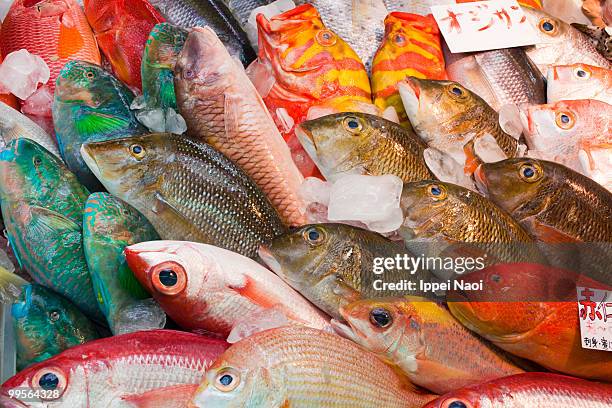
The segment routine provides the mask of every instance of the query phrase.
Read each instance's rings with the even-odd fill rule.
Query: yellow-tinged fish
[[[375,299],[358,301],[341,308],[340,312],[349,326],[336,321],[331,321],[339,333],[399,366],[414,383],[437,393],[445,393],[456,389],[505,376],[523,372],[484,341],[460,324],[445,307],[421,297],[408,296],[404,298]]]
[[[385,20],[385,37],[373,60],[372,73],[372,89],[375,105],[383,110],[391,106],[397,111],[401,124],[409,127],[409,122],[400,97],[397,84],[409,76],[430,79],[446,79],[445,62],[441,47],[439,29],[432,15],[423,16],[415,14],[400,12],[392,12]]]
[[[203,408],[239,407],[260,408],[286,408],[290,407],[311,408],[420,408],[435,396],[416,392],[408,381],[374,355],[348,340],[319,330],[296,326],[291,326],[260,332],[233,345],[212,364],[191,402],[192,406]]]

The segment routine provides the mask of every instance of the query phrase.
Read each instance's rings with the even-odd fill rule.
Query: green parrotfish
[[[141,214],[128,204],[106,193],[94,193],[89,197],[85,206],[83,221],[83,241],[85,253],[99,305],[106,318],[113,333],[120,334],[140,330],[163,328],[165,321],[165,313],[140,285],[127,266],[123,252],[125,247],[137,243],[160,239],[152,226]]]

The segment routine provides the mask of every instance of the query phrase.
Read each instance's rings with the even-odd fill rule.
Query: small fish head
[[[417,236],[422,232],[427,232],[428,225],[438,222],[444,222],[445,214],[456,206],[461,202],[453,195],[457,192],[454,185],[437,181],[423,181],[405,184],[400,201],[400,205],[404,212],[404,221],[403,226],[413,229]]]
[[[549,67],[547,73],[547,91],[548,99],[557,101],[571,98],[576,99],[573,95],[583,93],[588,89],[593,89],[593,93],[597,92],[605,84],[610,81],[605,78],[610,75],[606,69],[580,63],[570,65],[565,65]]]
[[[15,200],[21,200],[26,199],[40,202],[50,195],[57,189],[63,173],[68,171],[58,158],[34,141],[24,138],[20,138],[10,141],[7,145],[5,150],[0,153],[0,172],[2,176],[0,183],[0,195],[6,199]]]
[[[207,27],[202,28],[196,27],[188,35],[183,48],[178,58],[175,69],[175,82],[179,92],[187,94],[191,93],[197,95],[202,93],[207,96],[213,96],[222,94],[232,81],[238,62],[229,56],[226,49],[213,30]]]
[[[298,126],[296,133],[302,145],[328,180],[333,180],[340,175],[356,173],[361,175],[364,170],[360,155],[376,148],[378,131],[375,125],[384,125],[384,121],[369,114],[345,112],[326,116],[304,122]]]
[[[583,107],[588,107],[590,103],[586,101],[560,101],[553,104],[543,105],[533,105],[522,108],[521,113],[526,138],[529,145],[533,150],[550,153],[555,152],[559,154],[570,153],[579,142],[581,136],[589,137],[592,129],[585,129],[581,120],[582,115],[590,115],[595,120],[594,115],[587,112],[581,112]]]
[[[541,10],[525,7],[522,8],[525,13],[529,23],[534,29],[538,38],[538,46],[547,45],[553,45],[566,40],[571,27],[567,24]]]
[[[64,66],[56,81],[56,88],[54,94],[54,98],[56,102],[78,105],[85,105],[91,107],[97,107],[112,100],[117,81],[113,81],[112,75],[107,72],[97,65],[82,61],[71,61]]]
[[[151,192],[158,183],[163,172],[164,164],[174,159],[175,153],[171,148],[167,139],[168,134],[150,134],[106,141],[85,143],[81,148],[81,154],[85,162],[92,172],[111,193],[125,201],[129,201],[129,197],[136,197],[144,192]]]
[[[548,177],[545,173],[545,167],[541,161],[529,158],[513,158],[494,163],[484,163],[479,166],[473,175],[478,189],[496,204],[511,214],[521,206],[528,203],[535,208],[537,203],[542,201],[541,193],[545,190]]]

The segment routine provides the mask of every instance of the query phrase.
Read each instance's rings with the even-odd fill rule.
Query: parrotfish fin
[[[122,254],[123,259],[118,269],[117,274],[119,285],[129,293],[133,297],[137,299],[145,299],[151,297],[135,277],[132,271],[128,267],[124,257]]]
[[[57,234],[76,232],[81,233],[81,227],[73,221],[56,212],[42,207],[34,206],[30,206],[31,216],[31,222],[26,227],[26,236],[35,236],[39,237],[47,235],[50,231],[59,233]]]
[[[26,280],[2,267],[0,267],[0,303],[11,303],[18,298],[22,287],[29,284]]]
[[[184,384],[180,385],[177,385],[154,389],[145,393],[125,396],[121,399],[131,405],[128,405],[137,408],[156,408],[179,407],[186,407],[198,388],[198,384]]]
[[[7,239],[14,255],[21,269],[25,269],[22,261],[17,250],[16,249],[17,247],[15,246],[14,239],[11,235],[12,234],[7,234]]]
[[[75,127],[77,132],[84,140],[91,136],[102,133],[107,134],[113,133],[115,131],[126,128],[130,124],[128,120],[110,115],[89,110],[87,110],[78,115],[75,119]]]
[[[553,226],[546,224],[539,220],[533,217],[529,217],[521,222],[521,224],[528,224],[527,229],[531,231],[535,231],[534,234],[541,241],[548,243],[570,243],[579,242],[577,239],[559,230]]]

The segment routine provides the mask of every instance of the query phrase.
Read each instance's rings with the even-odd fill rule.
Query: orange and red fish
[[[518,3],[523,6],[539,9],[542,9],[542,0],[518,0]],[[484,0],[456,0],[456,3],[464,3],[482,1]]]
[[[85,14],[94,31],[99,47],[112,66],[113,73],[122,81],[133,88],[141,89],[141,62],[146,42],[151,31],[156,24],[166,21],[162,15],[146,0],[84,0]]]
[[[295,134],[295,127],[305,120],[331,113],[346,111],[376,111],[371,99],[371,90],[368,76],[365,67],[353,49],[335,33],[325,27],[316,8],[307,3],[268,20],[262,13],[257,18],[259,37],[259,59],[250,70],[251,77],[258,89],[275,122],[292,152],[293,159],[304,176],[322,176],[301,145]]]
[[[101,59],[95,38],[80,5],[74,0],[16,0],[12,5],[2,25],[2,37],[1,41],[2,55],[7,55],[14,51],[25,49],[32,54],[40,56],[50,68],[49,86],[51,93],[55,86],[55,81],[60,71],[66,63],[72,60],[81,60],[100,65]]]
[[[392,12],[385,20],[385,37],[373,60],[372,73],[372,87],[375,105],[383,110],[391,106],[395,109],[402,124],[408,124],[408,119],[401,100],[398,89],[398,83],[410,76],[427,79],[447,79],[444,57],[441,49],[440,34],[438,27],[432,15],[425,16],[401,12]]]

